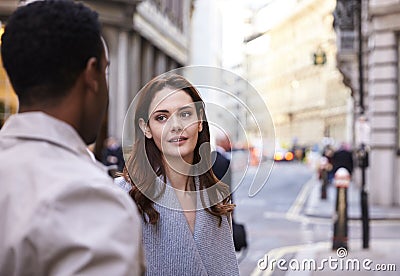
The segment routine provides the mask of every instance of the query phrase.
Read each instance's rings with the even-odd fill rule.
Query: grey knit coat
[[[156,225],[144,222],[142,227],[143,231],[143,245],[145,253],[146,265],[146,275],[152,275],[175,276],[183,275],[194,276],[200,275],[217,276],[234,276],[239,275],[239,271],[234,248],[231,228],[230,223],[227,217],[223,215],[221,226],[218,226],[219,219],[202,209],[196,211],[195,227],[193,234],[190,230],[186,219],[177,199],[171,208],[170,200],[174,197],[174,190],[168,185],[162,198],[155,203],[154,207],[160,214],[160,218]],[[115,183],[129,192],[130,186],[122,177],[115,179]],[[169,200],[169,204],[162,204],[164,200]],[[198,198],[198,206],[201,204]]]

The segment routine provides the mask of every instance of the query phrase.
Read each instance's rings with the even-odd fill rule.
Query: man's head
[[[82,113],[78,122],[71,122],[87,143],[93,142],[100,124],[108,103],[108,90],[105,81],[105,69],[108,63],[105,53],[105,48],[101,38],[101,29],[97,13],[82,4],[69,0],[49,0],[47,1],[37,1],[17,9],[8,20],[2,39],[1,52],[4,66],[19,100],[20,106],[23,110],[45,110],[52,106],[59,106],[66,98],[72,97],[69,102],[78,102]],[[73,107],[66,107],[64,114]],[[91,91],[94,95],[87,95]]]

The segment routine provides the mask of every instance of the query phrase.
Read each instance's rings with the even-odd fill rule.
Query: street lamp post
[[[368,166],[368,155],[367,146],[365,140],[369,137],[363,137],[370,134],[363,133],[358,135],[362,137],[359,142],[360,147],[358,151],[359,166],[361,167],[361,187],[360,198],[362,219],[363,247],[365,249],[369,248],[369,222],[368,199],[368,195],[366,187],[366,169]],[[358,58],[359,80],[359,98],[360,118],[364,118],[365,107],[364,104],[364,93],[363,76],[364,72],[363,63],[363,50],[362,27],[362,4],[363,0],[358,0],[357,6],[358,24]],[[363,123],[366,123],[364,119]]]
[[[334,26],[339,34],[338,43],[338,52],[354,53],[354,56],[357,52],[358,62],[358,93],[354,94],[358,96],[358,108],[355,110],[354,117],[358,119],[355,126],[355,145],[357,148],[358,163],[361,170],[361,189],[360,198],[362,215],[363,233],[363,248],[369,248],[369,232],[368,196],[366,186],[366,169],[368,165],[369,131],[369,127],[364,116],[365,112],[364,94],[363,75],[364,77],[363,56],[362,21],[362,6],[363,0],[337,0],[337,2],[334,14]],[[358,126],[357,123],[365,129],[361,133],[357,130]],[[358,34],[358,43],[355,42],[355,35]]]
[[[369,248],[369,218],[368,199],[368,195],[366,187],[366,169],[368,166],[368,152],[366,148],[365,144],[361,144],[361,146],[359,150],[359,159],[361,170],[361,181],[362,183],[360,195],[361,201],[362,226],[362,230],[363,236],[362,234],[363,242],[363,248],[365,249]]]
[[[359,79],[359,100],[360,114],[363,115],[365,110],[364,103],[364,95],[363,76],[364,72],[363,67],[363,49],[362,28],[362,0],[358,0],[358,49],[358,59]]]
[[[370,128],[369,124],[366,119],[362,114],[358,119],[356,123],[355,133],[356,135],[356,142],[359,147],[357,153],[358,164],[361,170],[361,188],[360,195],[362,227],[363,247],[365,249],[369,248],[369,221],[368,198],[368,194],[366,184],[366,169],[369,165],[368,146],[369,144]]]

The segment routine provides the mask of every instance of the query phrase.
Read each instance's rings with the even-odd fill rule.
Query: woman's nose
[[[183,127],[182,128],[182,123],[181,118],[177,115],[179,114],[172,114],[174,115],[170,117],[170,123],[171,131],[177,132],[182,131]]]

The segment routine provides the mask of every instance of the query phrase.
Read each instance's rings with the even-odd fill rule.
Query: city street
[[[330,276],[338,274],[354,276],[400,275],[400,34],[400,0],[82,0],[78,1],[0,0],[0,183],[1,194],[0,275],[86,274],[103,275],[178,275],[238,276],[238,265],[241,276]],[[115,187],[97,161],[106,166],[110,176],[117,177],[121,171],[133,181],[121,181],[123,188],[130,189],[130,199]],[[243,246],[243,224],[248,246],[239,252],[233,253],[231,234],[236,234],[235,247]],[[223,214],[233,218],[232,228],[222,219],[218,229],[213,220]],[[235,207],[219,202],[230,190]],[[220,194],[217,178],[228,184]],[[150,222],[141,228],[141,216]],[[212,164],[215,178],[206,166]]]
[[[272,249],[290,245],[303,244],[317,240],[313,233],[314,227],[319,227],[317,232],[322,234],[321,240],[328,237],[329,228],[327,224],[317,225],[312,225],[305,223],[301,219],[288,219],[289,213],[304,185],[312,176],[312,172],[304,165],[293,163],[275,163],[268,181],[266,185],[260,190],[258,194],[251,198],[248,195],[249,186],[245,179],[235,192],[233,196],[234,200],[237,205],[234,216],[237,223],[244,223],[247,231],[248,249],[246,256],[240,264],[241,275],[250,275],[257,265],[257,261]],[[250,167],[250,173],[256,169]]]
[[[319,196],[319,188],[314,173],[307,165],[299,163],[275,163],[267,184],[260,190],[258,194],[251,198],[248,195],[249,184],[246,177],[233,196],[237,205],[234,216],[237,223],[244,223],[247,231],[248,249],[244,256],[239,256],[241,275],[283,275],[283,271],[263,272],[257,268],[257,262],[267,254],[277,259],[289,254],[293,257],[294,253],[308,245],[315,246],[331,247],[333,231],[332,217],[326,216],[310,216],[305,213],[312,201],[319,200],[314,198]],[[400,220],[376,220],[371,222],[371,240],[390,239],[399,239]],[[362,234],[359,220],[349,220],[349,239],[358,243],[355,247],[360,247]],[[330,188],[328,192],[329,197],[335,197],[334,189]],[[249,174],[254,173],[256,168],[249,167]]]

